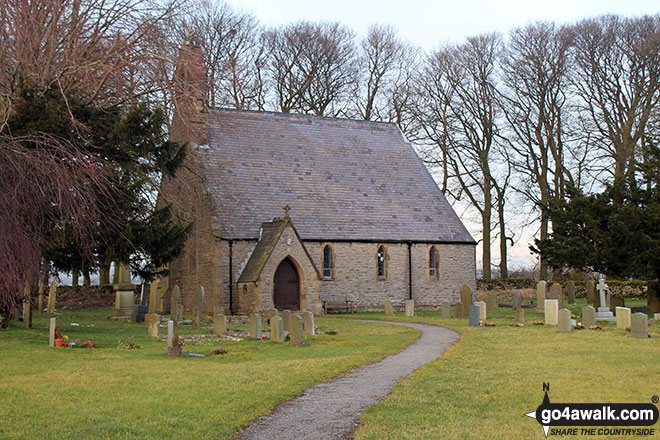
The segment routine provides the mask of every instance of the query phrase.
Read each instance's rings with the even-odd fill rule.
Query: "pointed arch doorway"
[[[279,310],[300,310],[300,278],[295,264],[287,256],[279,265],[275,272],[274,279],[274,290],[273,295],[274,307]]]

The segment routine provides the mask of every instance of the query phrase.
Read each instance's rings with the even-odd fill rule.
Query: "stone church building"
[[[159,203],[170,203],[183,222],[194,224],[182,256],[169,265],[169,277],[160,281],[163,299],[176,284],[180,287],[185,308],[190,309],[200,285],[205,289],[204,311],[210,313],[216,308],[238,314],[274,308],[320,312],[322,301],[353,301],[358,310],[381,310],[386,299],[401,307],[405,299],[414,299],[417,308],[437,307],[443,301],[459,302],[460,285],[467,284],[475,291],[475,243],[410,144],[395,124],[282,113],[249,111],[207,107],[205,97],[206,75],[195,47],[187,47],[189,64],[179,66],[177,71],[189,93],[179,95],[170,137],[189,146],[186,162],[175,178],[163,179]]]

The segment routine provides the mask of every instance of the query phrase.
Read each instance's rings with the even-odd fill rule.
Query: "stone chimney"
[[[173,96],[174,102],[174,118],[173,123],[179,136],[184,140],[195,143],[199,145],[207,143],[205,136],[208,110],[208,97],[209,89],[207,68],[205,64],[201,47],[194,40],[191,35],[190,42],[181,47],[177,61],[173,80],[174,92]]]

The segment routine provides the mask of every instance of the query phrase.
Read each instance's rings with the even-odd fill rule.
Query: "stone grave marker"
[[[660,322],[660,313],[655,313],[654,315],[654,319],[656,323]]]
[[[469,326],[476,327],[480,327],[480,307],[475,304],[471,304],[469,308]]]
[[[443,301],[442,304],[442,317],[445,318],[450,318],[450,305],[449,301]]]
[[[625,307],[625,303],[623,297],[619,295],[611,295],[610,300],[610,309],[615,311],[617,307]]]
[[[537,307],[536,312],[540,313],[544,313],[544,308],[546,297],[547,289],[547,285],[546,281],[542,280],[537,283]]]
[[[549,295],[546,297],[549,299],[554,299],[558,300],[558,303],[559,309],[563,309],[563,290],[560,284],[558,283],[553,283],[550,288]]]
[[[595,316],[595,308],[591,306],[585,306],[583,307],[582,308],[582,325],[588,328],[595,325],[596,321]]]
[[[394,312],[391,300],[386,300],[385,303],[385,314],[388,316],[394,316]]]
[[[303,327],[303,323],[302,319],[300,315],[295,314],[291,316],[289,338],[290,336],[290,345],[295,346],[301,346],[304,344]]]
[[[315,333],[314,314],[310,311],[305,311],[301,314],[303,315],[304,327],[304,333],[308,335],[315,335]]]
[[[147,285],[144,283],[142,283],[141,288],[140,298],[140,302],[134,306],[134,310],[132,316],[132,320],[137,323],[144,322],[145,320],[145,316],[148,312],[147,299]]]
[[[512,309],[515,310],[522,309],[522,293],[518,291],[514,293],[513,298]]]
[[[154,313],[150,313],[145,316],[145,320],[148,326],[148,336],[152,338],[159,338],[159,332],[161,317],[160,315]]]
[[[461,302],[457,302],[454,307],[455,311],[455,318],[463,318],[464,316],[464,308],[462,303]]]
[[[568,304],[574,304],[575,302],[575,285],[574,281],[570,280],[567,283],[566,288],[566,292]]]
[[[487,318],[487,307],[486,302],[482,301],[476,301],[474,304],[478,306],[480,311],[480,320],[485,321]]]
[[[47,303],[47,314],[52,315],[54,314],[55,310],[56,303],[57,287],[57,280],[53,279],[50,285],[48,298]]]
[[[158,302],[158,292],[160,281],[157,279],[151,283],[150,287],[148,309],[148,314],[156,314],[157,310],[158,310],[157,306]]]
[[[636,313],[632,315],[631,330],[631,337],[640,338],[649,338],[648,329],[648,316],[643,313]]]
[[[616,319],[613,315],[608,306],[606,301],[605,292],[609,289],[607,285],[601,277],[597,286],[599,293],[598,297],[600,306],[597,308],[596,317],[596,321],[615,321]]]
[[[622,329],[627,329],[631,327],[631,322],[632,314],[630,308],[622,307],[616,307],[615,311],[616,313],[616,318],[617,328]]]
[[[256,313],[252,313],[254,314],[250,314],[250,339],[261,340],[262,338],[261,315]]]
[[[414,300],[406,300],[405,303],[405,316],[409,317],[413,317],[415,313],[415,307]]]
[[[271,337],[271,341],[277,343],[283,342],[283,337],[282,318],[279,316],[274,316],[270,318]]]
[[[289,332],[290,328],[291,311],[289,310],[283,310],[281,314],[283,326],[283,331],[285,332]]]
[[[587,280],[585,283],[586,299],[589,305],[590,304],[594,304],[594,296],[595,288],[593,280]]]
[[[167,323],[168,334],[167,335],[167,347],[171,347],[172,345],[173,338],[174,334],[174,321],[170,319]]]
[[[551,325],[555,326],[558,325],[558,300],[554,299],[546,299],[544,303],[544,311],[545,317],[544,321],[546,325]]]
[[[460,290],[461,299],[461,303],[463,306],[463,314],[468,314],[470,305],[472,305],[473,302],[472,291],[470,287],[466,285],[463,285]]]
[[[515,323],[520,324],[524,324],[525,320],[525,309],[521,308],[519,308],[515,310],[516,313],[515,318]]]
[[[54,343],[55,338],[56,324],[56,318],[52,317],[54,318],[50,318],[49,327],[49,346],[51,347],[55,347],[55,341]]]
[[[201,325],[202,314],[203,310],[204,300],[205,294],[204,287],[200,286],[197,294],[195,298],[195,302],[193,308],[193,316],[192,329],[199,329]]]
[[[118,283],[113,285],[113,288],[115,292],[115,304],[114,317],[121,319],[132,319],[135,309],[135,299],[134,295],[135,285],[132,284],[130,269],[126,264],[120,263],[118,271]]]
[[[559,311],[558,315],[558,332],[564,333],[568,333],[572,331],[571,318],[571,310],[564,308]]]
[[[227,331],[227,318],[224,314],[220,313],[215,313],[213,317],[213,333],[218,336],[222,336],[226,335]]]
[[[494,292],[489,292],[488,297],[488,309],[493,310],[495,310],[497,306],[497,294]]]

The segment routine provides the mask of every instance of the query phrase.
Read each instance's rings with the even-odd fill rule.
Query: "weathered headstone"
[[[289,310],[283,310],[281,314],[283,327],[283,331],[285,332],[289,332],[290,328],[291,311]]]
[[[464,308],[462,303],[461,302],[457,302],[454,307],[455,311],[455,318],[463,318],[464,316]]]
[[[654,315],[654,319],[656,323],[659,323],[660,321],[660,313],[655,313]]]
[[[134,313],[135,300],[134,291],[136,286],[132,284],[131,279],[130,268],[126,265],[120,262],[119,267],[119,283],[112,285],[115,292],[115,304],[114,317],[122,319],[130,319]]]
[[[472,305],[473,301],[472,295],[472,291],[470,287],[466,285],[463,285],[460,290],[461,299],[461,303],[463,306],[463,314],[468,314],[470,305]]]
[[[559,309],[563,309],[563,290],[560,284],[558,283],[554,283],[550,286],[550,290],[549,293],[547,297],[549,299],[554,299],[558,300],[558,303]]]
[[[480,327],[480,317],[479,319],[480,311],[480,307],[475,304],[471,304],[473,305],[470,305],[468,313],[469,313],[469,326],[476,327]]]
[[[546,297],[547,289],[547,285],[546,281],[542,280],[537,283],[537,309],[535,310],[539,313],[544,313],[544,308]]]
[[[56,318],[52,317],[54,318],[50,318],[49,327],[49,346],[51,347],[55,347],[55,341],[54,343],[55,338],[56,324]]]
[[[158,302],[158,292],[160,281],[157,279],[151,283],[150,288],[149,297],[148,310],[149,314],[156,314],[157,310],[158,310],[157,306]]]
[[[176,324],[179,320],[178,305],[180,297],[180,288],[176,284],[172,290],[170,306],[171,310],[170,311],[170,319]]]
[[[394,316],[394,312],[391,300],[386,300],[385,303],[384,308],[385,306],[385,314],[388,316]]]
[[[220,313],[215,313],[213,317],[213,333],[218,336],[224,336],[227,332],[227,318],[224,314]]]
[[[161,317],[160,315],[154,313],[150,313],[145,316],[145,321],[148,326],[148,336],[152,338],[159,338],[159,332]]]
[[[442,317],[445,318],[450,318],[450,305],[449,301],[443,301],[442,304]]]
[[[574,304],[575,302],[575,285],[574,281],[570,280],[567,283],[566,288],[566,292],[568,304]]]
[[[303,315],[304,327],[304,333],[308,335],[315,335],[315,329],[314,316],[312,312],[310,311],[305,311],[301,314]]]
[[[55,310],[56,303],[57,287],[57,282],[54,278],[50,285],[48,298],[47,305],[47,314],[52,315],[54,314]]]
[[[482,301],[476,301],[474,304],[478,306],[480,311],[480,320],[485,321],[487,318],[487,309],[486,302]]]
[[[582,308],[582,325],[588,328],[595,325],[596,321],[595,316],[595,308],[591,306],[585,306],[583,307]]]
[[[591,280],[587,280],[585,283],[586,299],[589,305],[590,304],[594,304],[594,295],[595,289],[594,282]]]
[[[630,308],[622,307],[616,307],[615,311],[616,313],[616,318],[617,328],[622,329],[627,329],[631,327],[631,322],[632,314]]]
[[[546,299],[544,302],[544,311],[545,317],[544,321],[546,325],[551,325],[555,326],[558,325],[558,300],[554,299]]]
[[[262,340],[261,315],[256,313],[250,314],[250,339]]]
[[[488,297],[488,309],[493,310],[495,310],[497,307],[497,294],[494,292],[489,292]]]
[[[289,338],[290,336],[290,345],[295,346],[302,346],[304,342],[303,329],[303,323],[302,319],[300,315],[295,314],[291,316]]]
[[[413,317],[415,313],[415,304],[414,300],[406,300],[405,303],[405,316],[409,317]]]
[[[201,323],[203,308],[205,292],[203,286],[200,286],[197,294],[195,299],[195,303],[193,307],[193,316],[192,329],[200,329]]]
[[[167,347],[171,347],[172,345],[173,338],[174,334],[174,321],[170,319],[167,323],[167,327],[168,331],[167,336]]]
[[[282,318],[279,316],[274,316],[270,318],[271,337],[271,341],[274,342],[279,343],[283,342],[283,337]]]
[[[643,313],[636,313],[632,315],[631,330],[631,336],[637,338],[649,338],[648,329],[648,316]]]
[[[524,324],[525,320],[525,309],[521,308],[519,308],[515,310],[516,313],[515,318],[515,323],[520,324]]]
[[[522,309],[522,293],[520,292],[515,292],[513,296],[513,301],[512,306],[513,310],[514,310]]]
[[[571,321],[571,310],[563,308],[559,311],[558,322],[558,332],[565,333],[571,332],[572,328]]]
[[[134,309],[132,316],[132,320],[137,323],[143,322],[145,321],[145,317],[148,312],[148,307],[146,303],[147,301],[147,286],[144,282],[141,286],[140,301],[138,304],[135,304]]]

